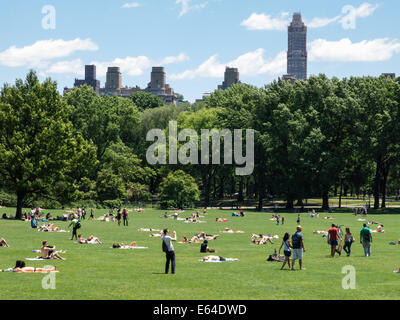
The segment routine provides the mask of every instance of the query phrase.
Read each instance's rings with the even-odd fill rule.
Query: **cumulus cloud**
[[[122,8],[135,8],[140,6],[141,5],[137,2],[132,2],[134,3],[126,3],[122,5]]]
[[[369,40],[371,41],[365,40],[353,43],[350,39],[345,38],[338,41],[330,41],[323,39],[317,39],[308,44],[309,52],[309,61],[327,61],[350,62],[368,62],[385,61],[391,59],[394,54],[400,53],[400,42],[396,40],[391,40],[387,38]]]
[[[207,2],[191,5],[192,0],[176,0],[176,4],[179,5],[181,5],[181,9],[179,14],[179,18],[188,13],[189,11],[194,10],[203,9],[206,7],[207,3]]]
[[[68,61],[62,61],[52,64],[46,71],[46,73],[55,74],[75,74],[79,76],[83,76],[84,74],[84,65],[81,59],[74,59],[76,60]]]
[[[245,27],[249,30],[277,30],[282,31],[286,29],[290,22],[289,14],[286,12],[282,12],[280,16],[281,17],[273,18],[270,15],[254,13],[248,18],[241,22],[241,26]]]
[[[78,51],[94,51],[98,50],[98,46],[90,39],[83,39],[78,38],[70,41],[66,41],[62,39],[55,40],[51,39],[38,41],[31,45],[20,48],[13,46],[0,53],[0,64],[4,66],[13,67],[20,67],[39,68],[48,66],[52,59],[67,57]]]
[[[223,77],[226,66],[238,68],[241,75],[248,77],[253,77],[262,74],[272,74],[274,75],[286,72],[286,52],[280,52],[274,59],[268,59],[264,58],[264,49],[257,49],[257,50],[246,53],[227,63],[221,63],[218,59],[218,55],[213,55],[201,64],[195,69],[187,70],[181,73],[171,75],[171,79],[176,80],[192,79],[201,77],[206,78],[219,78]]]
[[[344,29],[349,29],[349,23],[353,29],[357,19],[364,18],[371,16],[380,5],[378,4],[373,5],[373,4],[366,2],[357,7],[349,5],[343,7],[341,14],[331,18],[329,17],[316,17],[311,20],[303,19],[306,25],[310,28],[320,28],[335,23],[341,24]],[[277,17],[273,17],[264,13],[254,13],[250,15],[250,17],[241,22],[241,26],[245,27],[249,30],[265,30],[269,31],[274,30],[282,31],[286,30],[291,20],[288,12],[283,12]]]
[[[176,63],[180,63],[185,61],[189,59],[189,58],[186,54],[182,53],[177,56],[170,56],[163,59],[160,64],[162,65],[166,65]]]

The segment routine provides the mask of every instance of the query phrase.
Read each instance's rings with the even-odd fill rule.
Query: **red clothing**
[[[338,238],[338,229],[335,227],[333,227],[328,230],[329,240],[337,240]]]

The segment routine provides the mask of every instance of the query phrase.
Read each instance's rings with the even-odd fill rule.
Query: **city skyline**
[[[73,85],[74,78],[83,78],[85,65],[95,64],[97,68],[97,79],[105,84],[107,67],[120,66],[125,86],[146,88],[152,66],[164,66],[172,88],[184,95],[185,99],[193,102],[205,93],[214,91],[223,80],[226,67],[238,68],[242,82],[260,87],[287,73],[287,29],[294,13],[300,11],[308,28],[308,75],[324,73],[329,77],[342,77],[370,75],[377,76],[383,73],[400,73],[400,43],[396,33],[398,23],[396,17],[400,4],[395,1],[374,2],[356,1],[337,1],[321,6],[319,2],[311,0],[306,3],[292,0],[277,4],[251,0],[246,2],[220,0],[200,1],[196,0],[178,1],[140,1],[133,3],[118,0],[111,2],[89,0],[82,3],[71,1],[67,3],[40,0],[33,2],[21,0],[17,3],[4,3],[3,16],[0,22],[3,32],[0,48],[0,82],[13,84],[16,78],[24,78],[29,69],[36,70],[42,80],[48,76],[57,81],[59,90]],[[41,11],[47,5],[54,6],[56,12],[55,29],[43,29],[42,21],[46,14]],[[349,5],[354,8],[355,26],[349,19]]]

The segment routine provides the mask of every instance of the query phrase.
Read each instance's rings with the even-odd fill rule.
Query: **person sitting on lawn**
[[[91,244],[102,244],[102,243],[99,239],[99,238],[92,235],[86,240],[86,243]]]
[[[54,246],[49,246],[47,241],[45,239],[42,243],[42,246],[40,250],[41,252],[41,258],[44,259],[53,259],[66,260],[63,258],[55,251],[56,247]]]
[[[383,229],[383,225],[379,225],[377,228],[377,230],[374,230],[371,232],[376,233],[384,233],[385,231]]]
[[[272,239],[274,239],[270,236],[269,235],[267,236],[261,234],[257,237],[259,238],[255,238],[252,240],[253,244],[259,245],[263,245],[267,243],[268,242],[272,244],[273,244]]]
[[[0,247],[9,247],[9,246],[5,239],[4,238],[0,238]]]
[[[215,253],[216,251],[213,249],[208,248],[208,242],[207,240],[203,240],[205,241],[201,244],[200,251],[202,253],[207,253],[207,252],[211,253]]]

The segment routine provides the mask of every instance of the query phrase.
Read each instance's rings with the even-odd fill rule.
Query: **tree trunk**
[[[340,184],[340,188],[339,199],[339,209],[341,209],[342,199],[342,194],[343,184],[341,180]]]
[[[384,166],[383,171],[382,188],[381,186],[382,192],[382,202],[381,207],[382,209],[386,208],[386,198],[387,184],[387,180],[389,172],[389,167],[391,167],[387,164],[385,165]]]
[[[17,202],[16,215],[16,219],[22,219],[22,217],[23,201],[25,197],[25,193],[23,192],[17,192]]]
[[[379,203],[380,189],[381,171],[381,167],[382,163],[381,160],[381,156],[379,156],[377,160],[376,167],[376,173],[373,187],[374,203],[374,209],[379,209]]]
[[[328,210],[329,208],[329,194],[327,190],[325,190],[324,192],[323,190],[322,198],[323,202],[322,207],[323,210]]]
[[[243,189],[244,185],[243,181],[243,177],[240,177],[239,180],[239,189],[238,202],[242,202],[244,201],[243,194]]]

